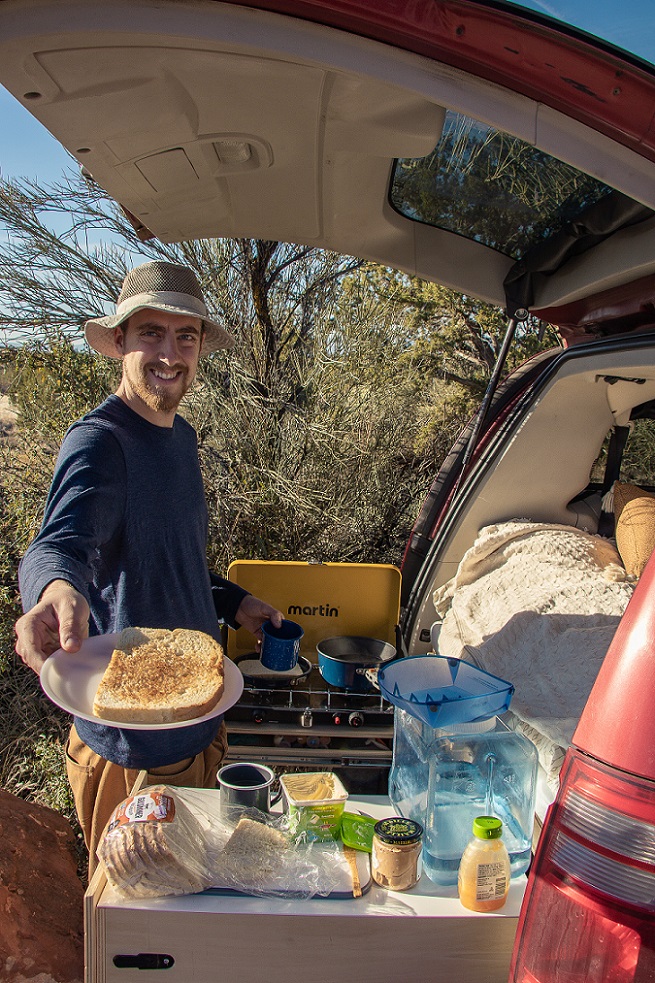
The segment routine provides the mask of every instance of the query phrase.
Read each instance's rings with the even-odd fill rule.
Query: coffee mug
[[[217,772],[217,785],[219,789],[221,809],[226,810],[235,807],[244,809],[252,808],[264,813],[269,812],[271,808],[281,797],[281,789],[272,796],[271,789],[276,774],[264,764],[235,762],[224,766]]]
[[[262,639],[260,657],[261,663],[271,671],[290,671],[297,665],[300,649],[300,641],[304,634],[303,628],[294,622],[284,619],[279,629],[269,621],[265,622],[262,626]]]

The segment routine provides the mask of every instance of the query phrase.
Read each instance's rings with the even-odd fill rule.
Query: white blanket
[[[515,684],[511,711],[534,730],[542,762],[549,772],[559,748],[567,748],[607,650],[633,590],[613,543],[570,526],[516,520],[483,528],[473,546],[463,557],[455,577],[434,593],[435,608],[444,621],[439,634],[439,653],[464,659]]]

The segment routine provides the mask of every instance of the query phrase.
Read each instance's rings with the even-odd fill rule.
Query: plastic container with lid
[[[510,884],[510,861],[508,852],[502,839],[503,825],[498,818],[486,816],[479,816],[472,823],[473,837],[465,848],[459,867],[458,878],[458,892],[462,905],[474,911],[485,912],[497,910],[505,904]]]
[[[289,818],[289,831],[294,837],[305,842],[336,840],[340,838],[341,820],[348,794],[340,779],[333,772],[288,773],[280,777],[280,783],[285,799],[285,808]]]
[[[394,705],[394,734],[393,759],[389,779],[389,795],[394,806],[401,815],[421,822],[425,820],[431,751],[435,736],[463,723],[481,720],[485,721],[502,713],[508,708],[514,688],[512,684],[463,661],[434,654],[397,660],[378,672],[378,683],[383,696]]]
[[[510,857],[511,875],[518,876],[527,870],[531,858],[538,761],[537,749],[531,741],[512,730],[498,717],[451,727],[446,732],[436,732],[430,747],[429,774],[425,820],[424,866],[428,877],[439,885],[456,884],[459,865],[474,819],[483,814],[501,819],[504,829],[504,842]]]
[[[376,823],[373,836],[371,866],[373,880],[379,885],[389,890],[396,891],[408,890],[416,885],[420,878],[422,870],[422,847],[423,827],[418,822],[400,817],[390,817]]]

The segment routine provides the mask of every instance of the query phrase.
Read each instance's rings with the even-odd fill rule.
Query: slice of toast
[[[122,632],[98,688],[93,705],[93,713],[100,718],[117,722],[162,724],[194,719],[208,713],[221,698],[224,688],[224,658],[222,646],[210,636],[202,632],[186,629],[127,628]]]

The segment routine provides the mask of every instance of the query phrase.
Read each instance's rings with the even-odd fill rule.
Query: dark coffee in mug
[[[226,773],[225,778],[231,785],[246,788],[259,786],[265,783],[266,779],[259,770],[250,765],[239,765],[232,768]]]

